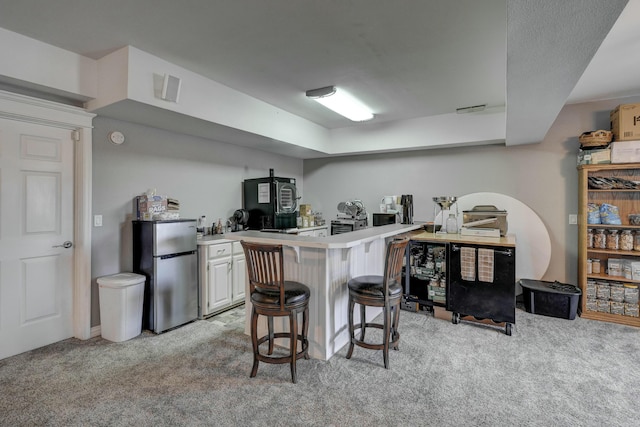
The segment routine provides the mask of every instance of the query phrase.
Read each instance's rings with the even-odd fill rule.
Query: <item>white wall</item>
[[[132,270],[131,225],[133,210],[133,198],[151,188],[156,188],[157,192],[180,200],[182,218],[193,218],[206,215],[209,222],[226,219],[237,209],[242,207],[242,195],[241,184],[244,179],[268,176],[270,168],[274,168],[276,175],[297,178],[302,189],[302,160],[267,153],[205,139],[173,133],[158,129],[96,116],[94,120],[93,147],[93,214],[103,215],[103,227],[93,227],[92,246],[92,327],[99,323],[96,277]],[[114,129],[123,132],[126,138],[125,143],[119,146],[109,142],[106,135]]]
[[[337,215],[337,203],[353,198],[362,199],[369,212],[377,212],[381,196],[391,194],[414,194],[414,220],[432,220],[434,211],[433,196],[444,195],[458,196],[478,192],[492,192],[505,194],[521,201],[535,211],[548,229],[552,246],[551,263],[543,279],[561,281],[575,284],[577,280],[577,225],[568,225],[568,214],[577,213],[578,206],[576,157],[579,149],[578,136],[585,131],[609,128],[609,112],[620,103],[640,102],[640,96],[615,100],[569,105],[564,108],[542,142],[538,144],[509,147],[499,145],[417,151],[398,153],[352,156],[304,161],[304,176],[305,200],[314,210],[321,211],[327,220]]]
[[[38,90],[62,96],[68,96],[74,99],[85,100],[95,97],[97,93],[97,65],[96,61],[13,32],[0,28],[0,55],[3,59],[0,63],[0,80],[16,85]]]

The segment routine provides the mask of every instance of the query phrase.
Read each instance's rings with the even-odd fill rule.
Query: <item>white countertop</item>
[[[351,232],[324,237],[304,236],[300,236],[293,234],[271,232],[249,231],[234,232],[221,235],[209,235],[198,240],[198,244],[201,245],[220,243],[227,241],[235,241],[246,240],[254,242],[270,244],[281,244],[291,246],[331,249],[350,248],[376,239],[385,238],[419,229],[422,228],[424,223],[418,223],[414,224],[393,224],[375,227],[370,227]],[[300,229],[306,230],[311,228]]]
[[[207,235],[197,239],[197,245],[208,245],[222,243],[226,243],[233,242],[233,239],[228,239],[227,237],[230,233],[225,234]]]

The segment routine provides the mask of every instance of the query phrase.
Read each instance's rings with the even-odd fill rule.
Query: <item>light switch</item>
[[[577,214],[570,214],[569,217],[569,224],[573,225],[577,224]]]
[[[102,225],[102,215],[94,215],[94,227],[101,227]]]

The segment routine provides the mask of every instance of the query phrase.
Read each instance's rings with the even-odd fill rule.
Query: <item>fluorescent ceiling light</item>
[[[333,86],[329,86],[323,88],[306,91],[306,96],[318,102],[324,106],[345,117],[353,121],[364,121],[372,119],[374,116],[370,110],[358,100],[348,93]]]

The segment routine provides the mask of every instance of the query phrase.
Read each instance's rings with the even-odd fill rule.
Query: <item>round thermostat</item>
[[[119,145],[125,142],[125,137],[123,133],[118,131],[113,131],[108,134],[108,136],[110,141],[115,144]]]

